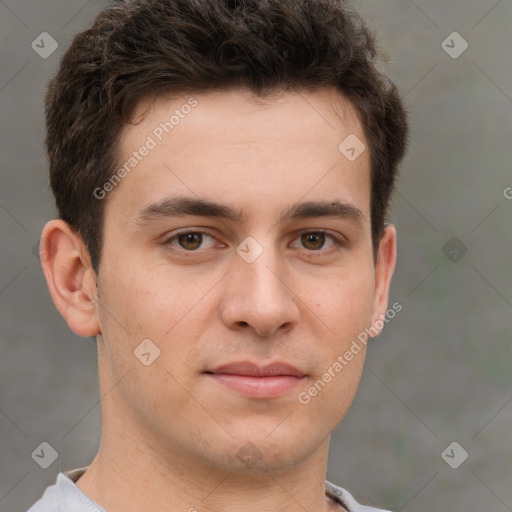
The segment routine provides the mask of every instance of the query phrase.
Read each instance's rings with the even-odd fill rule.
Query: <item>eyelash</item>
[[[305,230],[300,232],[294,239],[295,241],[305,234],[319,234],[324,235],[332,241],[334,245],[328,249],[309,250],[304,248],[304,250],[308,252],[310,256],[320,255],[324,255],[339,251],[343,248],[348,246],[347,241],[341,237],[336,236],[327,230],[317,229],[319,230]],[[210,232],[199,229],[195,229],[191,230],[189,229],[174,234],[165,241],[163,245],[171,245],[172,248],[178,252],[192,254],[201,252],[208,249],[202,249],[189,250],[182,248],[176,248],[172,246],[171,242],[178,239],[178,237],[189,234],[198,234],[205,235],[213,239],[216,239]]]

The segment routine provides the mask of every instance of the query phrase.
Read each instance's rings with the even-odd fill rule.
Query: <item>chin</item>
[[[230,471],[235,470],[239,473],[243,472],[248,474],[279,473],[290,469],[308,458],[318,447],[322,440],[317,443],[313,443],[307,432],[296,430],[291,431],[284,429],[278,436],[275,424],[272,429],[264,429],[264,432],[245,432],[237,438],[235,442],[226,448],[229,454],[226,460]],[[305,437],[311,444],[305,443]]]

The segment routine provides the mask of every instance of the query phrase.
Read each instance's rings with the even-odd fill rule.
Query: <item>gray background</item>
[[[512,120],[512,0],[363,0],[354,3],[380,36],[380,41],[390,57],[386,67],[404,95],[412,119],[412,142],[394,201],[392,219],[399,231],[399,258],[390,300],[400,302],[404,308],[371,345],[361,385],[350,412],[333,434],[327,478],[353,492],[361,501],[399,511],[512,511],[512,397],[510,321],[512,311],[511,238],[512,184],[511,164]],[[44,89],[72,35],[89,24],[105,1],[51,0],[44,2],[5,0],[0,1],[0,60],[1,172],[0,219],[2,231],[0,293],[2,324],[0,344],[0,511],[25,511],[54,480],[57,472],[88,464],[98,450],[100,423],[94,341],[74,336],[52,304],[34,248],[44,223],[55,215],[42,144],[44,135],[42,99]],[[41,442],[48,442],[58,451],[58,459],[47,469],[39,468],[30,455]],[[30,46],[43,31],[49,32],[60,46],[48,59],[42,59]],[[469,43],[468,49],[455,60],[442,49],[442,42],[455,30]],[[440,455],[454,440],[461,446],[447,452],[452,465],[460,461],[463,448],[470,457],[455,470]],[[453,36],[446,41],[456,52],[461,46]]]

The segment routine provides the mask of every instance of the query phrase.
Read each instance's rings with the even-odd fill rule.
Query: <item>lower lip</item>
[[[206,374],[217,382],[230,389],[252,398],[270,398],[277,397],[293,389],[301,382],[303,378],[282,375],[278,376],[259,377],[242,375],[224,374]]]

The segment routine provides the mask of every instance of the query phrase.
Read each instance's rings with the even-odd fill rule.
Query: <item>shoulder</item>
[[[59,473],[55,484],[47,487],[43,495],[27,512],[104,512],[106,511],[87,497],[75,484],[77,477],[84,472],[83,468],[65,473]]]
[[[346,490],[341,487],[337,486],[326,480],[325,485],[327,494],[335,499],[340,503],[346,508],[348,512],[391,512],[391,511],[362,505],[356,501],[354,497]]]
[[[57,484],[55,484],[46,488],[46,489],[42,497],[35,503],[31,507],[27,512],[58,512],[60,511],[58,495],[58,489]]]

